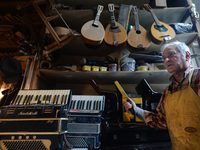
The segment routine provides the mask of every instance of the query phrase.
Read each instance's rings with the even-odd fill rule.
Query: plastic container
[[[88,65],[84,65],[82,69],[84,71],[91,71],[91,66]]]
[[[148,67],[146,66],[139,66],[137,67],[138,71],[148,71]]]
[[[107,71],[107,67],[101,66],[100,65],[100,70],[98,71]]]
[[[112,63],[108,65],[109,69],[109,71],[117,71],[117,64],[116,63]]]
[[[121,71],[135,71],[135,63],[136,63],[135,59],[126,57],[124,57],[121,61]]]
[[[99,66],[92,66],[92,71],[99,71]]]

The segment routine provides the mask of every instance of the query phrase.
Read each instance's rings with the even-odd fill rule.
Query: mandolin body
[[[94,26],[93,25],[94,20],[90,20],[92,21],[89,21],[82,26],[81,31],[81,38],[84,43],[91,45],[100,45],[102,42],[104,38],[105,32],[104,28],[100,22],[98,22],[98,27]]]
[[[112,48],[120,47],[126,44],[127,39],[127,35],[126,31],[122,25],[117,22],[115,22],[115,23],[117,27],[116,29],[112,29],[111,26],[112,28],[112,24],[110,23],[106,26],[104,40],[108,46],[110,46]],[[117,45],[116,43],[117,41]]]
[[[152,40],[152,42],[158,45],[160,45],[164,44],[169,41],[173,39],[176,35],[176,34],[173,28],[167,24],[160,21],[159,21],[160,23],[163,27],[161,27],[157,26],[156,22],[153,23],[151,27],[150,33]],[[163,39],[167,37],[167,38],[171,38],[170,39],[166,41],[167,40]],[[162,28],[164,27],[164,29]]]
[[[135,27],[135,26],[129,31],[127,39],[127,45],[131,50],[140,51],[144,50],[149,47],[149,46],[151,42],[151,38],[148,32],[140,25],[139,24],[140,32],[137,32],[136,28]]]

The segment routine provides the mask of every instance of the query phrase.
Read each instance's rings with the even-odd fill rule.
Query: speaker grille
[[[39,141],[23,140],[16,141],[14,140],[4,140],[3,142],[2,140],[1,149],[1,150],[5,150],[3,149],[8,150],[48,150],[48,147],[47,149],[45,145],[44,145],[42,141],[38,140]]]
[[[88,145],[84,139],[85,138],[77,138],[79,137],[73,138],[68,138],[67,136],[67,139],[69,142],[71,144],[75,147],[88,147]]]

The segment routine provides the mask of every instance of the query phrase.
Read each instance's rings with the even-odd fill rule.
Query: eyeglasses
[[[173,56],[177,53],[174,51],[169,51],[166,56],[162,56],[162,59],[165,60],[166,58],[170,58],[169,59],[173,57],[175,57]]]

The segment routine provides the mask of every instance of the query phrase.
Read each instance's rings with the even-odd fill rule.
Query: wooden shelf
[[[108,55],[113,52],[117,50],[120,48],[115,49],[109,48],[104,41],[101,46],[97,48],[93,49],[92,48],[88,48],[81,39],[80,37],[76,37],[75,39],[69,42],[69,43],[59,50],[61,55],[73,55],[98,56],[104,56]],[[191,41],[190,40],[197,36],[197,34],[198,33],[194,32],[193,33],[179,34],[178,33],[174,39],[175,40],[179,40],[179,41],[187,43]],[[132,52],[137,53],[148,53],[152,51],[160,51],[160,49],[162,45],[158,45],[151,42],[150,46],[147,49],[143,51],[133,51],[128,48],[127,45],[125,45],[119,49],[121,49],[127,49]]]
[[[119,71],[95,72],[91,71],[87,72],[81,72],[61,71],[44,69],[39,69],[39,73],[40,73],[51,82],[51,80],[57,83],[68,84],[73,84],[71,83],[78,84],[89,84],[90,79],[94,79],[97,83],[104,84],[113,84],[117,79],[120,83],[125,84],[138,84],[142,79],[146,79],[149,83],[150,84],[158,84],[163,83],[161,84],[166,84],[170,83],[169,81],[169,77],[171,76],[166,70],[152,71]]]
[[[102,6],[107,7],[108,3],[112,3],[116,5],[127,4],[137,6],[139,8],[140,8],[144,5],[142,4],[147,4],[151,1],[149,0],[125,0],[127,1],[121,0],[108,0],[110,1],[104,0],[97,1],[91,0],[66,0],[68,1],[64,0],[57,0],[59,4],[60,3],[61,3],[67,6],[74,6],[81,5],[86,9],[90,9],[94,7],[97,7],[97,5],[104,5]],[[187,6],[188,4],[189,3],[185,0],[176,0],[176,2],[168,1],[167,0],[168,7],[178,7]]]

